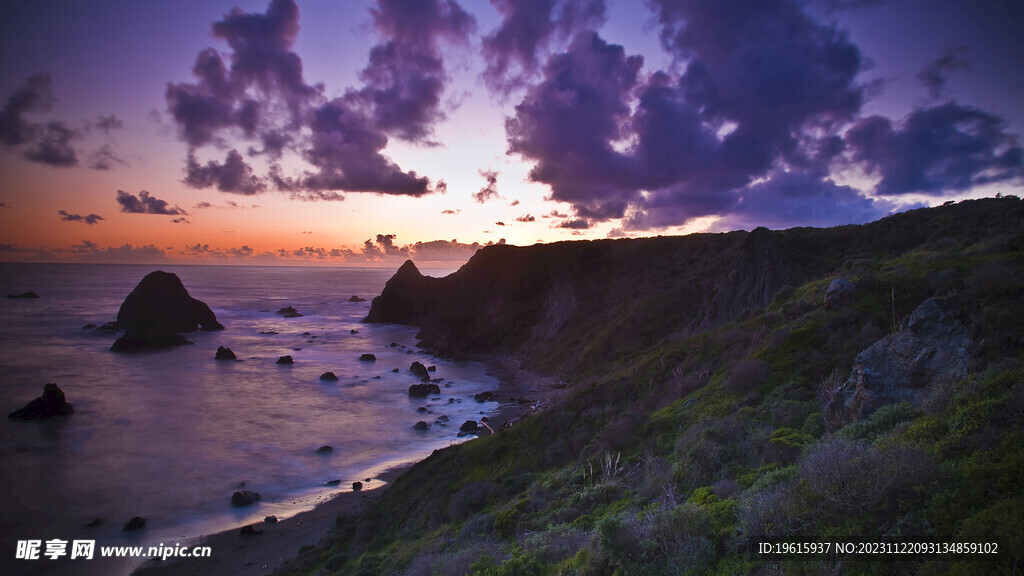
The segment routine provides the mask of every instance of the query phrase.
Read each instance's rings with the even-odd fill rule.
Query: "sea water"
[[[393,464],[417,460],[458,440],[459,425],[497,406],[475,402],[473,396],[498,385],[479,363],[442,361],[417,349],[413,327],[362,324],[371,298],[379,293],[394,269],[185,266],[158,267],[178,275],[191,295],[211,306],[225,331],[186,333],[192,345],[144,353],[115,353],[108,350],[116,335],[84,327],[114,320],[122,300],[154,265],[0,264],[0,295],[36,291],[40,299],[0,299],[0,410],[8,414],[41,394],[44,383],[56,382],[76,411],[73,416],[30,423],[0,418],[0,564],[31,574],[85,572],[85,561],[55,563],[47,559],[14,562],[17,540],[92,539],[100,546],[168,544],[257,521],[271,514],[290,515]],[[415,399],[406,391],[419,380],[408,371],[412,361],[435,366],[443,394]],[[231,508],[231,494],[241,489],[259,492],[263,501],[246,508]],[[147,518],[142,532],[122,532],[122,525],[135,515]],[[218,345],[232,348],[238,361],[215,361]],[[303,317],[285,318],[275,312],[292,305]],[[291,367],[275,364],[283,354],[294,357]],[[426,432],[411,428],[420,419],[431,424]],[[331,370],[339,380],[322,381],[320,375]],[[376,362],[360,361],[362,353],[374,353]],[[86,527],[95,517],[104,520],[99,526]],[[347,302],[353,294],[368,301]],[[340,489],[325,484],[340,479]],[[327,444],[333,452],[317,452]]]

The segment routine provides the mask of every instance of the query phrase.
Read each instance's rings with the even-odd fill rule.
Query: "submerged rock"
[[[8,294],[7,297],[9,299],[36,299],[40,297],[38,294],[32,291],[28,291],[20,294]]]
[[[223,346],[219,346],[216,352],[215,357],[216,360],[237,360],[235,353],[229,348]]]
[[[328,481],[323,485],[328,486],[336,486],[340,485],[341,481],[340,479],[333,479]]]
[[[319,379],[323,381],[337,381],[339,380],[338,376],[334,373],[329,371],[322,374]]]
[[[348,302],[356,303],[360,302],[364,302],[367,300],[364,298],[362,298],[356,295],[352,295],[347,301]]]
[[[418,421],[411,427],[415,430],[428,430],[429,428],[428,424],[424,421]]]
[[[374,354],[370,353],[365,353],[360,356],[359,360],[362,361],[376,361],[376,357]]]
[[[66,401],[64,392],[54,383],[49,383],[44,386],[42,395],[29,402],[26,406],[9,414],[9,418],[24,420],[31,420],[62,416],[73,414],[73,407]]]
[[[300,313],[292,306],[288,306],[278,310],[275,314],[281,315],[286,318],[302,317],[304,315]]]
[[[216,319],[215,315],[206,303],[191,297],[176,274],[156,271],[145,276],[122,303],[117,316],[117,326],[126,332],[111,345],[112,352],[149,348],[169,347],[189,343],[177,333],[195,331],[201,328],[205,330],[219,330],[224,328]]]
[[[424,397],[430,394],[441,394],[440,388],[437,384],[429,383],[421,383],[419,384],[414,384],[409,387],[408,395],[412,397]]]
[[[126,532],[130,531],[134,531],[142,529],[146,523],[146,518],[139,516],[131,518],[128,522],[123,525],[122,531]]]
[[[231,498],[231,506],[236,507],[243,507],[251,505],[261,500],[261,495],[257,492],[246,490],[234,492]]]
[[[279,357],[275,364],[284,365],[290,365],[294,363],[292,356],[288,355]]]
[[[323,445],[317,449],[317,453],[326,454],[331,453],[335,450],[332,446],[328,445]]]

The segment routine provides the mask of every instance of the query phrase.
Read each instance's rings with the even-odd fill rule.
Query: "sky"
[[[0,10],[0,261],[36,261],[357,266],[466,261],[480,246],[801,226],[829,226],[872,221],[894,212],[948,201],[1024,192],[1024,63],[1024,3],[1018,1],[890,0],[320,0],[94,0],[4,0]]]

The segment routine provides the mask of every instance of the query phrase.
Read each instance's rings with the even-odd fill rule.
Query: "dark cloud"
[[[253,170],[245,161],[240,153],[233,149],[228,152],[225,162],[221,163],[210,161],[205,165],[201,165],[196,159],[194,150],[190,150],[187,160],[185,184],[194,188],[207,188],[215,185],[219,191],[247,195],[258,194],[266,189],[266,183],[260,178],[256,176]]]
[[[934,107],[917,110],[897,126],[884,117],[873,116],[860,120],[848,130],[845,137],[853,160],[881,177],[875,189],[876,194],[891,195],[916,192],[937,195],[952,191],[964,191],[978,185],[1015,180],[1024,177],[1024,152],[1015,137],[1005,132],[1006,125],[1003,119],[976,109],[951,102]]]
[[[83,215],[69,213],[63,209],[58,212],[62,217],[62,221],[82,222],[89,225],[95,224],[99,221],[104,220],[104,218],[95,214],[90,214],[86,216],[81,216]]]
[[[501,227],[507,226],[507,224],[503,221],[498,221],[494,223],[496,224],[494,225]]]
[[[204,201],[199,203],[194,206],[195,209],[202,209],[213,208],[214,206],[213,204],[209,202]]]
[[[441,212],[441,213],[445,215],[455,215],[460,213],[462,209],[446,209]]]
[[[467,46],[469,35],[475,30],[476,20],[452,0],[378,0],[376,7],[371,9],[374,25],[385,41],[371,48],[367,67],[359,74],[365,85],[359,92],[359,97],[372,107],[374,123],[378,129],[408,141],[427,142],[432,133],[433,124],[445,117],[440,107],[441,96],[448,81],[440,47],[440,40]]]
[[[624,136],[622,128],[630,113],[628,95],[636,85],[643,58],[626,55],[621,46],[608,44],[594,33],[583,33],[576,37],[567,52],[550,57],[544,68],[542,81],[528,91],[521,103],[516,106],[514,116],[505,120],[510,151],[536,163],[528,175],[531,180],[551,186],[552,199],[571,203],[579,214],[589,218],[604,219],[621,217],[630,198],[638,191],[635,169],[630,158],[615,149],[612,144]]]
[[[42,73],[31,76],[26,80],[25,85],[16,90],[8,99],[5,106],[0,112],[0,136],[4,143],[13,146],[24,144],[35,139],[39,128],[37,124],[30,122],[24,118],[25,113],[36,112],[45,112],[49,110],[55,100],[52,93],[52,79],[50,73]]]
[[[105,134],[109,135],[110,131],[118,130],[123,128],[123,122],[114,115],[112,114],[108,116],[99,116],[93,125]]]
[[[557,227],[564,229],[581,230],[590,228],[590,224],[587,219],[580,218],[578,219],[568,220],[560,222]]]
[[[183,217],[179,217],[179,218],[172,219],[171,222],[177,224],[189,224],[190,222],[187,218]]]
[[[522,223],[526,223],[535,222],[536,218],[530,214],[525,214],[514,219],[518,222]]]
[[[166,253],[161,249],[153,245],[141,246],[136,247],[130,244],[125,244],[118,247],[109,247],[101,248],[93,242],[88,240],[84,240],[79,244],[72,245],[68,251],[77,258],[90,261],[111,262],[147,262],[160,261],[166,259]]]
[[[966,46],[947,47],[939,58],[931,62],[918,74],[917,78],[928,90],[931,97],[937,99],[941,97],[951,74],[959,70],[971,70],[971,65],[967,57],[970,53],[970,48]]]
[[[122,159],[118,157],[110,145],[103,145],[101,148],[89,156],[89,167],[98,170],[108,170],[116,163],[127,166],[127,163]]]
[[[30,161],[44,164],[55,167],[70,167],[78,164],[78,158],[72,142],[81,138],[80,132],[59,121],[49,121],[42,129],[36,141],[24,150],[24,157]]]
[[[116,200],[121,206],[121,211],[126,213],[147,214],[170,215],[188,215],[185,211],[176,205],[173,208],[169,206],[168,202],[157,198],[144,189],[137,196],[118,190]]]
[[[473,198],[478,202],[482,204],[493,199],[500,198],[497,188],[497,177],[500,173],[497,171],[486,171],[481,169],[477,172],[486,180],[486,186],[482,188],[476,193],[473,194]]]
[[[483,38],[483,54],[487,62],[487,67],[483,74],[484,82],[492,89],[504,94],[526,85],[527,81],[536,75],[541,59],[552,42],[569,39],[577,30],[597,27],[604,22],[606,9],[604,0],[587,0],[580,2],[561,0],[491,0],[492,4],[503,17],[500,26]]]
[[[383,153],[389,135],[414,142],[428,143],[434,123],[444,118],[439,101],[447,82],[440,42],[467,43],[476,21],[453,0],[379,0],[371,12],[382,42],[371,50],[367,67],[361,72],[362,88],[349,90],[331,101],[324,101],[322,85],[313,86],[304,81],[302,61],[292,48],[299,30],[299,12],[294,0],[273,0],[265,13],[246,13],[237,8],[213,25],[214,36],[225,41],[231,50],[226,57],[211,48],[200,52],[193,67],[194,83],[169,83],[166,93],[167,105],[182,138],[193,150],[187,160],[185,182],[194,187],[216,186],[223,191],[252,195],[272,186],[300,200],[343,200],[342,192],[370,192],[416,196],[446,189],[443,181],[432,185],[429,179],[402,169]],[[248,155],[268,154],[274,160],[266,177],[257,176],[236,147],[223,163],[199,164],[193,149],[222,142],[224,138],[240,138],[249,142]],[[277,160],[289,149],[300,154],[313,168],[298,175],[285,175]]]
[[[454,239],[450,241],[438,240],[426,242],[418,242],[408,247],[413,258],[417,261],[466,261],[476,253],[482,246],[480,243],[463,244]]]

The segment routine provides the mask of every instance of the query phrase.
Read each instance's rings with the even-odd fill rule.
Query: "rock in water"
[[[415,384],[411,385],[408,391],[408,395],[411,397],[425,397],[432,393],[437,394],[441,394],[440,388],[437,384],[431,383],[422,383],[420,384]]]
[[[128,532],[129,531],[134,531],[142,529],[146,523],[146,518],[139,516],[131,518],[128,522],[123,525],[122,531]]]
[[[365,353],[360,356],[359,360],[362,361],[368,361],[372,362],[376,361],[376,357],[374,354],[370,353]]]
[[[255,492],[247,490],[234,492],[231,498],[231,505],[234,507],[243,507],[248,506],[260,500],[261,500],[261,495]]]
[[[293,358],[289,355],[279,357],[275,364],[284,365],[292,365],[294,362]]]
[[[364,302],[367,300],[364,298],[362,298],[356,295],[352,295],[347,301],[353,303]]]
[[[215,357],[216,360],[236,360],[237,358],[231,349],[221,346],[219,346],[216,352]]]
[[[145,276],[123,302],[117,315],[117,325],[126,332],[112,344],[111,350],[118,351],[157,347],[168,347],[188,343],[179,333],[195,331],[201,328],[205,330],[219,330],[224,328],[216,319],[215,315],[206,303],[191,297],[178,277],[172,273],[156,271]]]
[[[429,378],[428,370],[423,364],[415,360],[410,367],[410,371],[415,375],[421,378]]]
[[[8,294],[7,297],[9,299],[35,299],[40,298],[38,294],[32,291],[28,291],[30,292],[26,292],[19,294]]]
[[[319,379],[323,381],[337,381],[339,380],[338,376],[334,373],[329,371],[322,374]]]
[[[66,402],[64,393],[55,383],[49,383],[44,386],[43,394],[30,402],[24,407],[9,414],[9,418],[25,420],[32,420],[73,414],[73,407]]]
[[[292,318],[305,316],[298,312],[295,308],[291,306],[287,306],[278,310],[276,313],[286,318]]]

